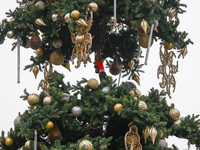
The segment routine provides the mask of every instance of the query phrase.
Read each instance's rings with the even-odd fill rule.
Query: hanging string
[[[35,132],[34,143],[34,150],[37,150],[37,130],[35,128]]]
[[[17,83],[20,83],[20,39],[18,36],[17,43]]]
[[[149,54],[150,47],[152,39],[153,32],[154,26],[154,25],[153,23],[151,27],[150,34],[148,44],[146,55],[145,61],[145,65],[147,65],[148,58]]]

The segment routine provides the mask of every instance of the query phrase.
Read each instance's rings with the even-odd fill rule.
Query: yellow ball
[[[46,129],[52,129],[54,127],[54,123],[51,121],[49,121],[45,126]]]
[[[165,47],[167,50],[171,50],[173,47],[173,43],[167,43],[166,42]]]
[[[55,51],[51,53],[50,58],[51,63],[53,63],[55,65],[61,65],[64,61],[64,55],[62,53]]]
[[[97,89],[99,84],[97,80],[93,78],[89,80],[88,83],[89,87],[92,89]]]
[[[80,12],[77,10],[73,10],[71,13],[71,17],[75,19],[78,19],[80,15]]]
[[[43,51],[40,47],[38,50],[37,48],[37,56],[42,56],[43,55]]]
[[[34,105],[40,102],[40,100],[39,95],[38,95],[34,93],[32,95],[31,93],[28,97],[28,101],[29,105],[33,106]]]
[[[13,139],[11,138],[6,138],[5,141],[5,145],[7,146],[11,146],[13,143]]]
[[[118,103],[114,106],[114,110],[117,112],[119,112],[123,107],[124,106],[120,103]]]
[[[180,111],[178,109],[174,108],[172,109],[170,109],[169,114],[170,117],[174,120],[178,120],[180,116]]]

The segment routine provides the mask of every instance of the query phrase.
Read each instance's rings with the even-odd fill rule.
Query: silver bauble
[[[54,22],[58,20],[58,14],[52,14],[52,19]]]
[[[43,100],[43,104],[46,105],[51,104],[51,101],[52,97],[50,96],[46,96]]]
[[[7,33],[7,37],[10,39],[14,38],[13,37],[13,31],[8,31]]]
[[[37,7],[41,10],[44,10],[46,7],[46,3],[42,1],[38,1],[35,5]]]
[[[64,17],[65,22],[68,23],[70,22],[70,13],[67,13]]]
[[[19,123],[20,125],[20,116],[17,116],[14,121],[14,126],[18,125]]]
[[[65,101],[69,102],[70,95],[66,93],[63,93],[63,98],[60,100]]]
[[[59,39],[53,41],[53,46],[56,48],[60,48],[62,45],[62,41]]]
[[[82,148],[89,150],[92,150],[93,149],[93,145],[91,141],[87,140],[83,140],[79,145],[79,149],[83,149]]]
[[[168,145],[167,141],[162,139],[162,140],[159,141],[159,145],[163,148],[167,148],[168,146]]]
[[[108,93],[110,91],[110,87],[108,86],[107,86],[103,88],[102,91],[104,93]]]
[[[71,111],[75,117],[77,117],[81,115],[82,113],[82,109],[78,106],[74,106]]]
[[[147,104],[143,101],[139,101],[138,106],[140,109],[141,110],[143,110],[141,111],[147,110]]]
[[[76,38],[76,44],[81,44],[84,40],[84,35],[77,35]]]

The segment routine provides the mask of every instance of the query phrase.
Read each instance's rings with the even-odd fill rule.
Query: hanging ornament
[[[27,100],[28,100],[29,105],[33,106],[34,105],[40,102],[40,98],[39,95],[38,95],[34,93],[29,95]]]
[[[32,140],[28,140],[28,142],[27,140],[24,146],[26,147],[24,148],[33,149],[34,145],[33,141]]]
[[[165,43],[165,49],[167,50],[171,50],[173,47],[173,43]]]
[[[54,48],[58,48],[62,47],[62,41],[59,39],[55,39],[57,40],[54,40],[52,44],[53,44]]]
[[[113,16],[109,19],[110,26],[111,25],[115,25],[117,23],[117,19],[116,21]]]
[[[16,20],[13,18],[12,17],[9,21],[10,24],[14,23],[12,22]]]
[[[41,10],[44,10],[46,7],[46,3],[42,1],[38,1],[35,5],[37,7]]]
[[[87,82],[89,83],[87,83],[90,88],[93,89],[97,89],[99,85],[98,81],[96,79],[92,78]]]
[[[69,62],[65,62],[64,64],[65,68],[69,70],[71,73],[70,64]]]
[[[104,93],[108,93],[110,91],[110,87],[108,86],[107,86],[103,88],[102,91]]]
[[[84,19],[82,18],[80,18],[76,20],[75,21],[78,26],[88,26],[88,25]]]
[[[93,149],[93,145],[91,141],[87,140],[82,140],[84,141],[81,141],[79,145],[79,149],[83,149],[92,150]]]
[[[20,5],[20,8],[24,9],[28,6],[32,4],[33,4],[34,0],[30,1],[32,0],[28,0],[22,5]],[[18,3],[19,3],[19,2],[18,1]]]
[[[144,18],[140,24],[140,29],[141,27],[146,35],[147,31],[147,30],[149,26],[148,22],[147,22]]]
[[[33,69],[33,73],[35,77],[36,80],[39,70],[36,64]]]
[[[80,12],[77,10],[73,10],[71,13],[71,17],[74,19],[78,19],[80,15]]]
[[[140,79],[139,75],[138,75],[134,73],[133,78],[133,80],[137,82],[138,84],[139,86],[140,84]]]
[[[20,124],[21,123],[20,120],[21,117],[19,116],[17,116],[14,121],[14,126],[16,126]]]
[[[49,142],[53,145],[55,140],[62,140],[62,135],[59,129],[58,128],[57,124],[55,123],[54,127],[51,129],[50,130],[49,135],[48,133],[48,138],[47,138]]]
[[[124,142],[125,140],[125,146],[126,150],[142,150],[142,146],[140,142],[140,137],[138,133],[138,129],[135,125],[131,125],[129,128],[129,130],[125,135]]]
[[[54,127],[54,123],[52,121],[48,121],[48,122],[45,126],[46,129],[49,130],[53,128]]]
[[[119,112],[123,107],[124,106],[120,103],[116,103],[118,104],[115,104],[114,108],[115,112]]]
[[[79,117],[82,113],[82,109],[78,106],[74,106],[71,111],[72,113],[75,117]]]
[[[148,47],[149,35],[147,34],[141,34],[139,37],[139,45],[144,48],[147,48]],[[153,38],[152,38],[150,46],[152,46],[153,42]]]
[[[42,19],[38,18],[39,19],[35,19],[35,23],[40,26],[46,26],[46,25]]]
[[[35,50],[39,49],[42,45],[42,42],[37,32],[35,33],[34,33],[30,40],[30,47]]]
[[[70,22],[70,13],[67,13],[64,17],[65,22],[68,23]]]
[[[112,64],[109,70],[112,75],[118,75],[121,71],[121,67],[118,61],[118,59],[115,59]]]
[[[64,61],[64,55],[61,53],[57,51],[55,51],[51,53],[50,58],[50,62],[55,65],[61,65]]]
[[[159,24],[158,20],[155,20],[154,27],[154,29],[152,30],[155,30],[158,34],[158,29],[157,28]]]
[[[13,31],[8,31],[7,33],[7,37],[10,39],[14,38],[13,37]]]
[[[154,143],[157,135],[157,131],[156,128],[152,126],[149,132],[150,137],[152,140],[153,145]]]
[[[43,51],[40,47],[38,50],[37,48],[37,56],[42,56],[43,55]]]
[[[84,40],[84,35],[77,35],[75,40],[76,40],[77,45],[78,44],[82,44]]]
[[[52,99],[51,101],[52,97],[50,96],[46,96],[43,100],[43,104],[46,105],[51,104],[51,103]]]
[[[142,131],[144,138],[146,144],[147,141],[146,140],[149,136],[150,135],[149,131],[150,131],[149,127],[146,127],[146,129]]]
[[[8,146],[14,145],[13,144],[13,139],[12,138],[6,137],[5,140],[5,145]]]
[[[162,139],[158,141],[160,142],[159,143],[160,147],[164,148],[168,148],[168,144],[166,140]]]
[[[180,116],[180,111],[178,109],[174,108],[172,109],[170,109],[169,114],[170,117],[174,120],[178,120]]]
[[[97,11],[98,10],[98,6],[97,3],[93,2],[89,3],[89,6],[91,10],[93,13]]]
[[[130,69],[131,70],[132,70],[135,64],[134,59],[130,59],[132,60],[129,60],[128,65]]]
[[[141,110],[143,110],[141,111],[147,110],[147,104],[143,101],[139,101],[138,106],[140,109]]]
[[[169,21],[170,21],[176,16],[177,12],[176,8],[172,9],[170,12]]]
[[[69,94],[65,93],[63,93],[63,98],[60,100],[69,102],[70,96]]]
[[[187,47],[185,47],[181,49],[181,54],[183,58],[185,57],[188,52],[187,49]]]
[[[162,130],[160,130],[159,133],[160,134],[160,138],[163,138],[164,135]]]
[[[58,14],[52,14],[52,19],[54,22],[58,20]]]
[[[141,93],[138,89],[134,88],[128,93],[133,97],[135,97],[138,98],[136,97],[141,98]]]
[[[178,72],[178,60],[176,65],[177,66],[173,65],[173,57],[176,57],[175,53],[172,51],[169,52],[169,51],[165,49],[163,54],[162,50],[162,46],[161,44],[160,51],[160,58],[162,65],[159,66],[157,72],[157,76],[159,80],[159,76],[161,73],[162,77],[162,82],[159,83],[160,87],[162,88],[166,88],[167,93],[170,99],[171,97],[171,93],[170,88],[173,87],[173,93],[175,90],[176,85],[176,81],[174,75],[174,74]]]

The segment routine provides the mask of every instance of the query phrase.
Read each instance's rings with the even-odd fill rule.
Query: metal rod
[[[119,87],[121,76],[121,70],[120,72],[118,81],[118,85]]]
[[[37,150],[37,130],[35,130],[34,145],[34,150]]]
[[[149,53],[151,43],[153,32],[154,25],[153,23],[151,27],[150,34],[148,44],[146,55],[145,61],[145,65],[147,65],[147,64]]]
[[[20,83],[20,38],[18,38],[17,41],[17,83]]]
[[[117,10],[116,5],[116,0],[114,0],[114,21],[116,21],[116,17],[117,19],[116,15],[117,16],[116,8]]]

